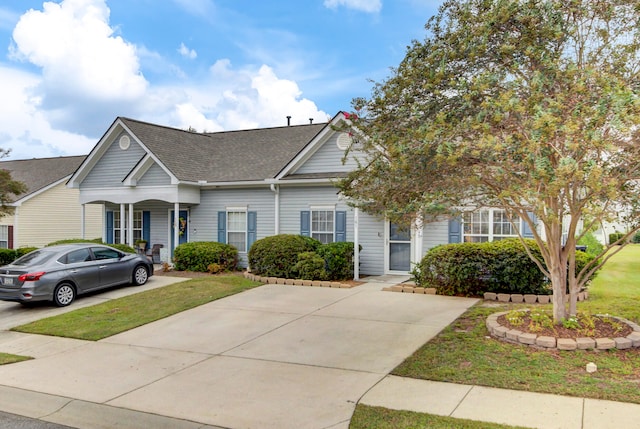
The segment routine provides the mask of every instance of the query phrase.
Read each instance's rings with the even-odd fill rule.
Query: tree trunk
[[[566,270],[562,267],[551,267],[550,271],[553,295],[552,297],[553,307],[553,315],[554,323],[559,324],[566,318],[566,308],[565,304],[566,288]]]

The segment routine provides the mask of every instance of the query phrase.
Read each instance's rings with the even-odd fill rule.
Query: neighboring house
[[[217,241],[232,244],[239,249],[242,261],[246,264],[246,253],[256,239],[283,233],[309,235],[324,242],[351,241],[363,247],[356,266],[361,274],[407,273],[429,248],[439,244],[464,240],[496,239],[513,233],[500,212],[493,210],[468,220],[463,229],[460,222],[441,221],[404,231],[393,224],[360,212],[348,206],[333,185],[334,181],[356,167],[355,154],[342,162],[350,137],[332,127],[345,119],[340,112],[329,123],[212,133],[195,133],[124,118],[116,119],[69,181],[67,185],[80,190],[80,204],[104,203],[106,224],[103,232],[104,242],[131,243],[143,238],[151,246],[161,246],[170,252],[177,244],[192,241]]]
[[[9,205],[14,208],[12,213],[0,218],[0,248],[14,248],[30,246],[40,247],[57,240],[82,237],[84,231],[85,237],[96,238],[102,237],[103,223],[102,219],[103,207],[96,204],[81,206],[79,202],[79,190],[67,188],[66,183],[73,173],[81,164],[86,156],[72,156],[70,157],[44,158],[23,160],[0,161],[0,168],[11,172],[12,178],[25,184],[28,190]]]

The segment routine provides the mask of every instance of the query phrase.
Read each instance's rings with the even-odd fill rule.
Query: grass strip
[[[43,319],[13,328],[14,331],[96,341],[140,326],[204,304],[212,301],[256,287],[262,284],[236,275],[222,275],[224,276],[201,277],[173,284],[165,287],[149,290],[55,316]]]
[[[493,313],[523,306],[480,303],[469,310],[432,340],[403,362],[392,373],[399,376],[448,382],[495,387],[626,402],[640,403],[640,390],[637,385],[640,378],[640,351],[636,348],[626,350],[574,351],[541,350],[527,346],[508,343],[489,337],[485,324],[486,317]],[[640,265],[636,262],[640,256],[640,246],[633,244],[611,259],[589,288],[590,300],[579,303],[578,310],[596,313],[607,313],[638,322],[640,316],[637,303],[640,296]],[[599,370],[591,375],[585,371],[588,362],[595,362]]]
[[[0,365],[2,365],[20,362],[32,359],[31,357],[15,355],[11,354],[4,353],[0,353]]]
[[[380,407],[375,407],[363,405],[358,405],[351,420],[349,429],[407,429],[412,428],[447,429],[500,429],[517,428],[512,426],[454,418],[450,417],[406,411],[392,410]]]

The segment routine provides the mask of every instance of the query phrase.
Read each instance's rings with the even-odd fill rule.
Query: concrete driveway
[[[286,428],[347,428],[357,401],[410,354],[464,312],[476,300],[428,295],[416,295],[380,291],[387,284],[374,281],[351,289],[339,289],[267,285],[205,305],[95,343],[0,331],[0,351],[36,356],[35,360],[0,367],[0,410],[77,427],[165,427]]]

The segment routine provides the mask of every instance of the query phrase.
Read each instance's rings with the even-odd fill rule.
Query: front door
[[[387,266],[389,272],[408,273],[411,269],[411,232],[410,228],[401,226],[388,221],[387,225],[386,256],[388,261]]]
[[[179,226],[179,243],[177,244],[182,244],[188,242],[188,210],[180,210],[178,222]],[[174,243],[175,243],[174,230],[174,211],[171,210],[170,223],[171,249],[175,248]]]

